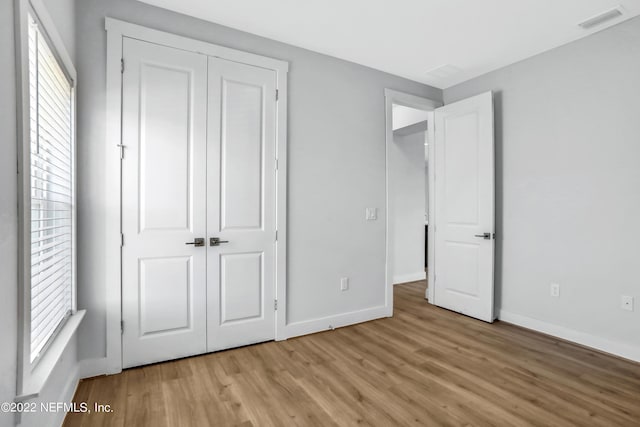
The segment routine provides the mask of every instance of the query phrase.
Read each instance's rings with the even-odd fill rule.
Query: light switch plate
[[[377,208],[366,208],[366,220],[370,220],[369,221],[373,220],[377,220]]]

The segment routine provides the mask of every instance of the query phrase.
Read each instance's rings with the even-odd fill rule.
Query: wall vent
[[[427,72],[427,76],[433,78],[438,79],[442,79],[447,78],[462,71],[461,69],[457,67],[450,64],[446,64],[441,66],[440,66],[430,70]]]
[[[619,17],[623,15],[621,9],[621,5],[601,13],[597,15],[587,19],[579,24],[578,25],[584,29],[590,29],[611,20]]]

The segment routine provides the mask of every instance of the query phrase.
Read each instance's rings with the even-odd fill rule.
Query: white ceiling
[[[474,77],[583,37],[640,14],[640,0],[141,0],[147,3],[297,46],[337,57],[441,88],[446,88]],[[590,30],[583,29],[576,24],[619,5],[624,15]],[[439,68],[433,75],[428,73]]]

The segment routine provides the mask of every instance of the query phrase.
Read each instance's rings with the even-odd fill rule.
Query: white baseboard
[[[583,332],[571,329],[502,310],[499,310],[498,315],[499,320],[546,334],[617,356],[637,362],[640,362],[640,347],[610,340]]]
[[[389,310],[385,305],[351,312],[342,314],[293,323],[287,324],[284,329],[284,334],[285,339],[314,333],[351,325],[381,318],[385,317],[389,317]]]
[[[377,319],[392,316],[390,310],[385,305],[376,307],[355,311],[342,314],[292,323],[285,326],[282,336],[285,339],[300,336],[355,324]],[[108,358],[96,358],[94,359],[84,359],[79,362],[79,377],[83,379],[97,376],[113,374],[111,371]]]
[[[108,363],[108,358],[95,358],[93,359],[84,359],[79,362],[79,374],[81,379],[94,377],[109,374]]]
[[[406,274],[393,276],[393,283],[394,285],[399,284],[417,281],[426,279],[426,272],[422,271],[423,272],[419,272],[411,274]]]

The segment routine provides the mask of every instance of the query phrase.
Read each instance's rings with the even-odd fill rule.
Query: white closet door
[[[206,246],[186,245],[206,236],[206,122],[207,100],[207,57],[197,54],[131,39],[124,39],[123,51],[126,68],[123,77],[123,142],[125,146],[123,163],[122,214],[124,241],[122,254],[123,366],[129,367],[206,352]]]
[[[435,109],[435,273],[434,304],[489,322],[494,321],[494,219],[495,215],[494,194],[494,137],[492,93],[489,92]]]
[[[208,291],[207,300],[208,350],[212,351],[275,339],[274,279],[275,221],[275,91],[276,75],[274,71],[215,58],[209,58],[208,160],[207,189],[208,259],[207,263]],[[216,238],[227,242],[212,246],[210,238]]]

